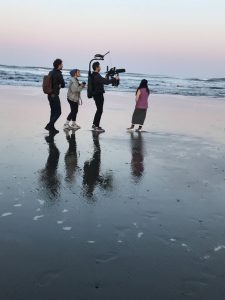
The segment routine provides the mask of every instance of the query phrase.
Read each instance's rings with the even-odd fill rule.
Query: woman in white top
[[[80,70],[78,69],[74,69],[70,71],[71,78],[68,89],[67,95],[67,99],[71,110],[64,125],[64,129],[77,129],[82,128],[76,123],[76,119],[78,111],[78,107],[80,103],[81,99],[80,94],[81,94],[81,90],[84,88],[85,84],[85,83],[80,84],[78,80],[78,78],[80,75]],[[71,122],[69,121],[72,121],[72,125],[68,124]]]

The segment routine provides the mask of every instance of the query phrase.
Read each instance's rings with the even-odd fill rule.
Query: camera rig
[[[107,53],[103,55],[101,54],[96,54],[93,59],[89,62],[88,80],[88,85],[87,94],[88,98],[92,98],[93,96],[93,81],[92,76],[91,65],[93,61],[99,61],[104,60],[105,56],[109,54],[110,52],[109,50]],[[123,73],[127,71],[124,69],[116,69],[115,67],[110,69],[109,69],[107,65],[106,78],[112,78],[120,73]],[[120,82],[118,79],[116,82],[111,85],[113,86],[118,86]]]
[[[93,61],[105,60],[104,59],[104,57],[110,53],[110,51],[107,52],[107,53],[103,55],[101,54],[96,54],[92,60],[90,61],[89,66],[89,75],[91,75],[91,65]]]

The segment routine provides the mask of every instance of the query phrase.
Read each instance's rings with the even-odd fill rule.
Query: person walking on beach
[[[135,130],[139,132],[143,131],[142,130],[142,127],[144,123],[145,120],[148,107],[148,100],[150,93],[150,91],[148,87],[148,81],[145,79],[143,79],[140,84],[136,91],[136,99],[135,97],[136,104],[134,112],[132,118],[132,123],[130,127],[126,129],[129,131],[133,131],[135,127],[135,125],[139,125],[138,129]]]
[[[99,74],[101,70],[100,63],[98,62],[94,62],[92,66],[93,70],[92,76],[93,80],[93,96],[96,106],[97,110],[93,121],[92,130],[94,131],[101,132],[105,132],[105,130],[101,127],[100,126],[101,117],[103,112],[104,98],[104,92],[105,94],[104,86],[112,83],[116,83],[117,80],[119,80],[119,76],[117,76],[111,79],[105,78],[103,77]]]
[[[55,129],[55,122],[57,121],[61,114],[61,105],[59,96],[60,90],[60,89],[65,87],[65,83],[62,74],[61,70],[63,69],[63,63],[61,59],[56,59],[53,63],[53,70],[48,74],[51,76],[52,80],[52,93],[48,95],[48,98],[51,111],[50,116],[50,120],[48,124],[46,125],[45,129],[52,132],[58,133],[59,131]]]
[[[75,130],[81,128],[76,122],[79,104],[83,103],[82,102],[80,94],[81,94],[81,90],[85,87],[85,83],[80,84],[78,80],[78,79],[80,75],[80,70],[78,69],[74,69],[70,71],[71,78],[68,89],[67,96],[67,100],[70,106],[70,110],[71,110],[64,125],[64,129],[71,129]],[[70,126],[69,122],[71,121],[73,122]]]

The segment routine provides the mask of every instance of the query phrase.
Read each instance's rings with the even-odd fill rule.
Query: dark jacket
[[[102,77],[98,72],[94,72],[92,73],[93,79],[93,95],[100,95],[104,93],[105,93],[104,86],[109,84],[117,82],[115,78],[109,79]]]
[[[50,73],[50,74],[52,77],[52,82],[53,94],[58,96],[60,92],[60,88],[64,88],[65,86],[65,82],[63,78],[62,73],[61,71],[57,69],[53,69]]]

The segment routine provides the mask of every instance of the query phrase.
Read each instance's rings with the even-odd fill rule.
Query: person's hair
[[[150,91],[148,85],[148,81],[146,79],[142,79],[144,80],[141,80],[140,84],[136,91],[136,95],[138,91],[138,90],[142,88],[145,88],[148,94],[150,94]]]
[[[100,65],[100,63],[98,62],[94,62],[92,66],[93,70],[95,71]]]
[[[60,59],[56,59],[53,63],[54,68],[57,69],[58,69],[59,65],[63,64],[62,63],[62,60]]]
[[[74,75],[76,74],[81,71],[78,69],[74,69],[70,71],[71,78],[72,77],[76,76]]]

